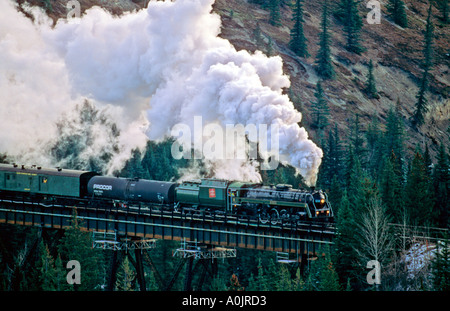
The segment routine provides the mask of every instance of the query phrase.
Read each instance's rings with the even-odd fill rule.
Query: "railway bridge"
[[[137,271],[141,289],[145,288],[142,275],[142,249],[152,247],[154,239],[173,240],[180,241],[183,246],[174,253],[183,258],[176,274],[187,261],[187,276],[192,270],[193,259],[212,258],[220,258],[236,255],[236,249],[243,248],[279,252],[286,262],[293,261],[303,263],[307,257],[316,253],[320,245],[331,245],[335,232],[334,225],[330,223],[310,222],[291,222],[263,223],[258,219],[233,216],[205,211],[183,211],[165,210],[157,207],[136,205],[124,208],[100,206],[92,207],[84,203],[66,205],[35,202],[29,199],[0,198],[0,223],[58,229],[64,230],[71,226],[71,220],[76,209],[76,216],[82,229],[93,233],[94,246],[116,250],[126,248],[135,250],[135,266]],[[170,284],[161,284],[161,288],[170,290]],[[144,258],[151,264],[151,260],[146,254]],[[187,283],[184,288],[189,289],[191,284]],[[109,283],[114,284],[114,276]]]

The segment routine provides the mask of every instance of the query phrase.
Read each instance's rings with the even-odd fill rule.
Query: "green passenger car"
[[[69,170],[58,168],[55,169],[49,168],[19,166],[14,164],[0,164],[0,192],[17,192],[33,194],[62,196],[69,197],[84,197],[87,193],[87,182],[92,176],[97,175],[95,172]]]

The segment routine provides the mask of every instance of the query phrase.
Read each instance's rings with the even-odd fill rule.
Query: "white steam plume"
[[[52,124],[62,112],[69,110],[84,97],[100,105],[114,105],[120,113],[116,114],[122,133],[129,133],[129,140],[124,136],[122,149],[131,150],[134,146],[143,146],[138,125],[145,123],[138,121],[144,111],[150,125],[146,132],[150,139],[158,140],[168,136],[173,126],[178,123],[192,124],[195,116],[202,116],[204,125],[211,123],[226,124],[278,124],[280,128],[280,159],[293,165],[309,184],[314,184],[323,152],[309,139],[306,130],[299,126],[301,115],[282,91],[290,85],[289,79],[282,71],[281,57],[268,57],[259,52],[238,51],[226,40],[219,37],[221,22],[217,14],[211,13],[214,0],[177,0],[173,1],[150,1],[147,9],[115,17],[98,7],[90,8],[81,19],[71,23],[61,19],[53,29],[45,22],[35,26],[17,11],[7,22],[14,9],[10,3],[2,1],[0,8],[0,83],[0,95],[5,99],[1,104],[1,116],[15,103],[19,103],[20,110],[34,112],[34,125],[45,122],[45,132],[53,136]],[[216,176],[233,179],[259,179],[254,163],[241,160],[221,160],[208,163]],[[37,147],[29,135],[34,132],[27,124],[22,130],[18,124],[20,118],[16,116],[8,120],[23,139],[17,146]],[[9,151],[16,140],[4,133],[5,126],[0,124],[0,151]],[[117,167],[124,157],[123,154],[112,161]]]

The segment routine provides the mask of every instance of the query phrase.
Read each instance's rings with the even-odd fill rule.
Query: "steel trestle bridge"
[[[72,226],[72,219],[76,216],[81,229],[93,234],[93,247],[113,250],[113,263],[110,269],[107,288],[112,291],[115,283],[117,268],[123,258],[125,252],[136,269],[140,290],[146,289],[143,265],[145,261],[153,271],[160,289],[170,290],[184,265],[186,265],[185,291],[192,289],[192,275],[199,264],[207,271],[209,259],[213,273],[217,273],[217,258],[236,257],[236,249],[242,248],[277,252],[282,255],[281,263],[298,263],[302,267],[310,256],[315,256],[322,246],[330,246],[335,233],[334,224],[308,221],[283,221],[262,223],[259,219],[245,216],[235,216],[204,210],[188,210],[178,211],[165,209],[155,205],[139,205],[123,207],[101,204],[94,207],[85,200],[73,201],[68,204],[51,204],[37,200],[13,198],[0,198],[0,223],[61,230],[65,230]],[[157,240],[171,240],[180,241],[181,247],[174,252],[174,256],[179,257],[180,261],[171,280],[165,285],[147,250],[155,247]],[[193,265],[193,260],[197,258],[197,265]],[[130,254],[134,252],[134,259]]]
[[[248,217],[239,217],[205,211],[176,212],[148,206],[143,207],[139,205],[121,209],[117,208],[89,207],[82,204],[75,206],[48,204],[26,200],[0,199],[0,223],[59,229],[66,229],[70,227],[74,209],[83,230],[94,232],[107,232],[135,239],[145,239],[184,240],[224,247],[232,247],[301,254],[310,251],[314,252],[317,246],[321,244],[331,244],[335,233],[334,227],[331,223],[308,222],[281,222],[274,224],[270,222],[263,224],[257,219],[252,219]]]

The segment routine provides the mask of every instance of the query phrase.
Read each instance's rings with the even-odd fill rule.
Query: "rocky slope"
[[[348,52],[345,48],[345,38],[342,25],[331,15],[332,52],[336,73],[336,78],[323,84],[331,113],[331,124],[337,123],[342,133],[347,133],[350,120],[356,113],[360,116],[365,129],[373,118],[378,118],[382,124],[389,110],[399,99],[401,103],[400,112],[403,117],[410,151],[418,144],[423,148],[427,143],[432,153],[436,152],[440,142],[449,145],[450,107],[449,95],[450,91],[449,66],[450,62],[449,47],[450,29],[439,18],[440,12],[433,6],[433,19],[435,26],[435,51],[434,66],[431,71],[430,93],[428,92],[429,111],[424,125],[418,130],[413,128],[409,118],[413,115],[421,72],[420,65],[422,58],[423,40],[428,2],[424,0],[406,0],[409,27],[404,29],[394,24],[387,14],[386,0],[381,1],[382,15],[381,24],[369,25],[364,18],[369,10],[365,8],[366,1],[360,2],[359,11],[363,17],[362,42],[367,51],[359,55]],[[298,57],[289,49],[292,9],[287,6],[281,7],[282,26],[274,27],[269,22],[269,12],[258,5],[241,0],[216,0],[214,11],[220,15],[222,20],[222,37],[228,39],[238,50],[245,49],[250,51],[261,50],[272,55],[280,55],[283,60],[285,73],[289,75],[291,80],[291,93],[295,96],[294,103],[303,114],[303,123],[315,141],[316,133],[310,128],[311,120],[311,104],[314,99],[315,86],[318,80],[314,67],[315,58],[318,48],[318,39],[322,1],[305,0],[304,6],[305,34],[309,42],[308,49],[311,56],[307,59]],[[82,12],[94,5],[100,5],[112,13],[118,15],[145,7],[148,0],[79,0]],[[45,8],[49,16],[54,20],[67,15],[66,0],[27,0],[32,5],[38,5]],[[363,92],[370,58],[374,61],[375,67],[374,73],[380,98],[370,100]],[[258,43],[253,35],[258,23],[261,30],[263,41]],[[19,4],[23,5],[24,0],[16,0]],[[337,0],[331,5],[336,6]]]

